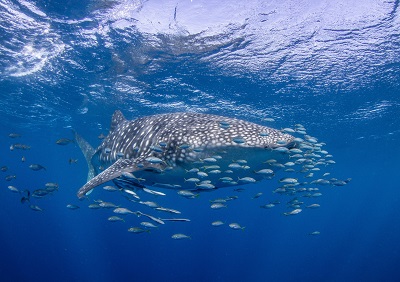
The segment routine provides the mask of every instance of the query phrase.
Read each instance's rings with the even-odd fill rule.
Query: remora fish
[[[284,147],[288,149],[295,148],[297,144],[293,136],[283,133],[278,130],[242,120],[214,115],[194,113],[181,113],[163,114],[144,117],[133,120],[126,120],[121,111],[116,111],[112,118],[109,134],[96,150],[75,132],[75,138],[85,157],[89,168],[87,183],[78,190],[77,197],[82,198],[95,187],[111,180],[120,188],[144,188],[161,182],[166,188],[196,190],[196,186],[184,180],[187,178],[186,172],[196,167],[195,165],[205,159],[216,155],[221,156],[216,163],[221,167],[227,168],[232,159],[245,159],[250,167],[257,171],[263,168],[263,162],[267,159],[286,159],[290,156],[273,149]],[[241,183],[226,183],[218,181],[221,175],[208,176],[215,188],[243,184]],[[140,183],[135,179],[124,177],[125,172],[134,173],[137,178],[144,179]],[[152,149],[152,144],[165,144],[162,151],[156,151]],[[242,169],[235,172],[237,178],[246,177],[246,170]],[[220,126],[220,122],[229,122],[229,129]],[[254,179],[261,182],[262,176],[255,175]],[[193,150],[189,148],[197,148],[202,150]],[[105,168],[101,173],[99,167]],[[236,141],[239,135],[241,142]],[[259,133],[268,133],[263,136]]]

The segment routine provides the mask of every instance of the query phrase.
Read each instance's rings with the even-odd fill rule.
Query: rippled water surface
[[[399,1],[189,1],[77,0],[13,1],[0,0],[0,166],[8,166],[5,172],[0,171],[0,215],[2,250],[0,273],[3,281],[128,281],[398,281],[400,274],[397,266],[400,232],[398,207],[400,199],[398,187],[400,124],[400,26]],[[108,134],[112,113],[118,109],[129,119],[162,113],[189,112],[213,114],[242,119],[278,129],[293,128],[299,123],[332,154],[336,164],[322,166],[321,170],[338,179],[353,178],[346,186],[322,185],[318,209],[303,208],[303,212],[292,216],[283,216],[295,196],[272,193],[280,185],[278,181],[267,181],[243,186],[242,193],[225,187],[193,199],[184,199],[169,189],[165,198],[147,195],[147,200],[162,201],[164,206],[179,209],[191,222],[174,222],[142,234],[132,234],[126,231],[135,222],[137,226],[142,218],[126,215],[126,222],[107,222],[112,210],[94,210],[86,207],[96,199],[111,200],[123,206],[128,202],[122,197],[97,187],[90,202],[77,200],[76,192],[86,182],[87,170],[86,162],[76,143],[60,146],[55,143],[60,138],[73,139],[72,127],[95,147],[100,144],[99,133]],[[31,192],[44,186],[45,182],[57,182],[60,189],[43,198],[31,200],[43,212],[36,212],[20,201],[25,195],[9,191],[9,185]],[[233,195],[240,197],[223,209],[211,210],[209,200]],[[211,226],[211,222],[218,219],[227,222],[239,222],[246,227],[243,231]],[[192,240],[172,240],[173,233],[189,234]],[[30,145],[30,150],[9,149],[15,143]],[[272,209],[259,208],[272,201],[281,201],[280,205]],[[42,164],[47,170],[35,171],[27,167],[31,164]],[[67,203],[81,206],[76,211],[66,208]],[[10,138],[9,133],[19,133],[22,137]],[[264,193],[260,198],[252,199],[258,191]],[[281,171],[277,178],[289,176]],[[6,180],[8,175],[15,175],[16,179]],[[319,230],[319,235],[308,235]]]

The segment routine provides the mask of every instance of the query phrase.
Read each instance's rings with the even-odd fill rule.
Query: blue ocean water
[[[400,130],[400,18],[397,1],[276,1],[158,1],[56,1],[0,0],[0,166],[7,166],[8,170],[0,173],[0,240],[1,244],[0,277],[4,281],[399,281],[400,232],[399,153],[398,146]],[[187,111],[235,117],[279,129],[301,124],[332,154],[336,163],[320,169],[339,179],[353,178],[346,186],[318,186],[322,196],[314,200],[322,206],[317,209],[306,209],[294,216],[283,216],[288,211],[287,204],[294,196],[272,193],[280,184],[275,180],[243,186],[244,192],[236,192],[231,188],[218,189],[194,199],[186,199],[167,189],[161,189],[168,195],[163,198],[148,195],[144,197],[180,211],[191,222],[171,222],[143,234],[127,233],[129,226],[138,226],[142,219],[127,214],[124,222],[108,222],[113,210],[88,208],[89,200],[79,201],[75,193],[85,183],[88,171],[84,157],[75,143],[62,146],[55,144],[59,138],[73,138],[72,127],[94,146],[100,145],[99,133],[108,134],[112,113],[118,109],[129,119],[155,114]],[[59,190],[39,199],[31,198],[31,204],[41,206],[42,212],[31,210],[28,203],[21,203],[21,195],[6,188],[10,185],[31,191],[42,188],[46,182],[58,182]],[[152,213],[151,209],[128,202],[119,194],[96,188],[90,199],[101,199]],[[240,197],[221,210],[211,210],[209,200],[234,195]],[[192,236],[190,240],[172,240],[171,234],[182,233]],[[29,150],[9,149],[15,142],[32,146]],[[271,209],[261,209],[261,205],[277,200],[282,203]],[[246,228],[242,231],[228,228],[228,222],[237,222]],[[42,164],[47,170],[33,171],[27,167],[31,164]],[[225,226],[215,227],[209,223],[218,219],[225,221]],[[66,208],[67,203],[81,206],[76,211]],[[290,175],[280,170],[277,179]],[[9,133],[18,133],[22,137],[10,138]],[[16,175],[15,179],[6,182],[7,175]],[[260,198],[252,199],[257,192],[264,192]],[[319,230],[319,235],[308,235]],[[79,160],[70,164],[70,158]]]

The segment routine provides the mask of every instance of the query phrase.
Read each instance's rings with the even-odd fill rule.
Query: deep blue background
[[[311,59],[301,59],[311,45],[297,31],[296,18],[289,17],[290,2],[275,9],[293,31],[286,34],[285,28],[277,32],[248,20],[247,26],[260,27],[245,36],[228,24],[226,33],[213,38],[202,34],[187,36],[178,29],[177,35],[160,32],[153,35],[140,31],[139,22],[125,29],[112,28],[119,10],[112,3],[87,1],[10,1],[1,1],[1,46],[0,166],[7,165],[10,170],[0,173],[0,281],[395,281],[399,281],[400,234],[399,189],[400,75],[398,25],[397,1],[385,1],[388,8],[379,24],[356,28],[337,15],[337,37],[325,41],[316,37],[325,48],[315,49]],[[137,226],[142,219],[127,215],[125,223],[106,221],[113,211],[87,209],[88,201],[79,202],[75,193],[86,181],[87,167],[77,145],[58,146],[54,142],[61,137],[72,138],[71,127],[77,130],[94,146],[99,145],[98,134],[107,133],[112,113],[120,108],[129,119],[156,113],[180,111],[196,111],[237,117],[278,128],[291,127],[297,123],[303,124],[309,134],[326,143],[326,147],[337,163],[325,169],[339,179],[353,178],[348,185],[341,187],[322,186],[321,208],[314,210],[305,209],[297,216],[282,216],[291,197],[272,194],[278,184],[274,180],[246,186],[246,191],[238,193],[229,188],[203,194],[197,199],[183,199],[168,189],[166,198],[145,197],[181,211],[191,222],[187,223],[171,222],[148,234],[132,234],[126,231],[129,226]],[[20,202],[20,197],[7,189],[8,184],[32,191],[51,181],[60,183],[59,191],[42,199],[31,200],[45,211],[36,213]],[[262,48],[250,48],[258,36],[268,34],[289,36],[286,47],[264,56]],[[97,188],[91,198],[107,200],[145,212],[150,210],[131,203],[116,194]],[[210,210],[208,200],[236,194],[240,199],[228,203],[228,209]],[[209,224],[216,219],[239,223],[247,228],[243,231],[232,230],[227,225],[217,228]],[[144,20],[149,12],[145,7],[158,1],[150,1],[130,17]],[[362,52],[353,51],[364,35],[372,41]],[[10,145],[19,142],[32,146],[29,151],[9,150]],[[278,199],[282,204],[270,210],[260,209],[260,205]],[[173,233],[186,233],[193,239],[177,241],[170,238]],[[32,171],[27,167],[32,163],[42,164],[48,171]],[[374,44],[372,35],[384,32],[387,39]],[[326,50],[338,52],[323,65],[319,59],[328,54]],[[317,4],[309,1],[304,5],[318,14]],[[7,137],[12,131],[23,135],[18,140]],[[11,173],[18,178],[8,183],[3,178]],[[326,14],[323,31],[331,32]],[[66,209],[68,203],[80,205],[78,210]],[[224,55],[244,51],[241,58]],[[78,164],[69,165],[68,158],[78,158]],[[261,190],[264,194],[258,199],[250,199]],[[322,232],[318,237],[307,234],[316,230]],[[36,52],[28,53],[25,46],[33,46]],[[266,117],[274,117],[273,124],[262,120]],[[42,31],[47,23],[50,28],[49,34]],[[27,24],[21,15],[34,19]],[[307,45],[303,50],[295,37]],[[254,68],[253,60],[255,56],[260,67]],[[191,2],[179,1],[180,8]],[[130,2],[120,1],[128,10]],[[256,18],[265,11],[256,9]],[[189,44],[181,48],[179,39]]]

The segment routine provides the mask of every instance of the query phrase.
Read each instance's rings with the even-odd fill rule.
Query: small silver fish
[[[210,207],[213,209],[218,209],[225,208],[228,206],[221,203],[213,203]]]
[[[236,163],[232,163],[227,166],[231,169],[241,169],[242,167],[240,164]]]
[[[160,153],[164,151],[163,148],[159,147],[161,146],[154,145],[150,147],[150,149],[156,152]]]
[[[139,233],[150,232],[150,230],[144,229],[137,227],[132,227],[128,229],[128,232],[139,234]]]
[[[218,199],[210,200],[211,203],[226,203],[227,201],[227,199],[221,198],[216,198]]]
[[[151,194],[158,196],[166,196],[166,194],[158,191],[152,190],[147,188],[143,188],[143,191],[148,193]]]
[[[184,239],[191,239],[191,237],[181,233],[177,233],[179,234],[175,234],[170,237],[173,239],[179,240]]]
[[[242,177],[244,178],[240,178],[237,180],[243,183],[255,183],[256,181],[254,178],[250,177]]]
[[[299,154],[303,153],[303,151],[297,148],[293,148],[289,150],[289,152],[295,154]]]
[[[310,235],[315,236],[316,235],[320,235],[320,231],[315,231],[311,232],[307,235]]]
[[[223,121],[220,122],[220,127],[224,129],[228,129],[230,126],[231,125],[227,122]]]
[[[50,182],[46,183],[45,186],[46,188],[50,187],[58,189],[59,186],[58,183]]]
[[[158,164],[163,162],[164,161],[159,158],[155,157],[149,157],[145,159],[147,162],[154,164]]]
[[[122,221],[122,222],[126,221],[124,219],[117,216],[110,216],[108,219],[108,221],[115,222]]]
[[[135,213],[130,210],[126,208],[116,208],[112,211],[115,213],[121,214],[124,215],[128,214],[132,214]]]
[[[290,150],[286,147],[278,147],[272,150],[275,150],[273,151],[284,153],[286,153]]]
[[[31,205],[29,206],[32,210],[37,211],[43,211],[39,206],[35,205]]]
[[[147,206],[153,208],[159,207],[160,206],[156,203],[151,201],[147,201],[143,202],[144,201],[139,201],[139,203]]]
[[[271,203],[267,204],[260,206],[260,208],[269,209],[275,207],[275,204]]]
[[[15,149],[25,150],[29,150],[31,147],[31,146],[23,144],[17,143],[16,144],[12,144],[10,147],[10,150],[13,151]]]
[[[10,133],[8,136],[11,138],[20,138],[21,136],[21,134],[15,133]]]
[[[203,162],[212,163],[214,163],[218,161],[214,158],[210,157],[208,158],[203,159]]]
[[[246,142],[246,141],[243,137],[239,136],[235,137],[231,140],[235,143],[238,144],[242,144]]]
[[[197,176],[201,178],[209,177],[208,176],[208,174],[204,172],[200,171],[198,173],[197,171]]]
[[[180,190],[176,193],[178,193],[178,195],[188,198],[194,198],[199,197],[200,194],[196,194],[190,191],[186,190]]]
[[[209,183],[202,183],[200,184],[196,184],[196,187],[199,189],[203,189],[207,190],[211,189],[215,189],[215,186],[213,184]]]
[[[109,185],[105,186],[102,188],[107,191],[114,192],[114,191],[118,191],[119,189],[113,186]]]
[[[211,223],[212,226],[216,226],[217,227],[225,224],[223,223],[225,222],[223,222],[219,220],[217,221],[215,221]]]
[[[166,219],[160,219],[163,221],[168,221],[183,222],[190,222],[190,219],[182,218],[170,218]]]
[[[295,133],[295,130],[294,130],[290,128],[285,128],[281,130],[282,132],[289,133]]]
[[[262,194],[264,193],[260,192],[256,194],[252,197],[252,199],[256,199],[260,197],[261,195],[262,197]]]
[[[39,164],[31,164],[30,166],[29,164],[29,168],[34,171],[38,171],[44,169],[42,170],[46,170],[47,169],[43,166]]]
[[[159,227],[153,224],[154,223],[147,222],[141,222],[140,224],[145,227],[152,228],[156,228]]]
[[[187,178],[189,179],[184,179],[185,182],[190,182],[195,183],[200,182],[200,179],[196,178]]]
[[[306,206],[306,208],[318,208],[321,206],[318,204],[313,204]]]
[[[258,174],[265,175],[269,176],[274,174],[274,171],[270,169],[262,169],[258,171],[253,171]]]
[[[177,214],[181,214],[181,212],[177,210],[168,208],[161,207],[157,207],[154,209],[161,211],[172,213]]]
[[[279,180],[279,182],[293,184],[293,183],[297,183],[298,181],[297,179],[293,178],[283,178]]]
[[[295,215],[301,212],[303,210],[298,208],[289,212],[285,212],[284,215],[288,216],[289,215]]]
[[[100,207],[105,208],[117,208],[119,207],[114,204],[110,202],[100,202],[99,205]]]
[[[234,180],[230,177],[223,177],[219,179],[220,181],[225,182],[229,182]]]
[[[141,199],[140,198],[137,194],[137,193],[131,190],[127,189],[123,189],[124,192],[131,195],[137,199]]]
[[[229,227],[235,230],[244,230],[245,228],[246,227],[242,227],[237,223],[231,223],[230,222]]]
[[[186,144],[182,144],[178,147],[181,149],[185,149],[183,150],[190,148],[190,145],[185,143]]]
[[[51,192],[46,189],[37,189],[33,191],[32,196],[32,197],[39,198],[43,197],[49,194]]]
[[[11,186],[11,185],[7,187],[9,190],[15,193],[19,193],[20,192],[15,186]]]

